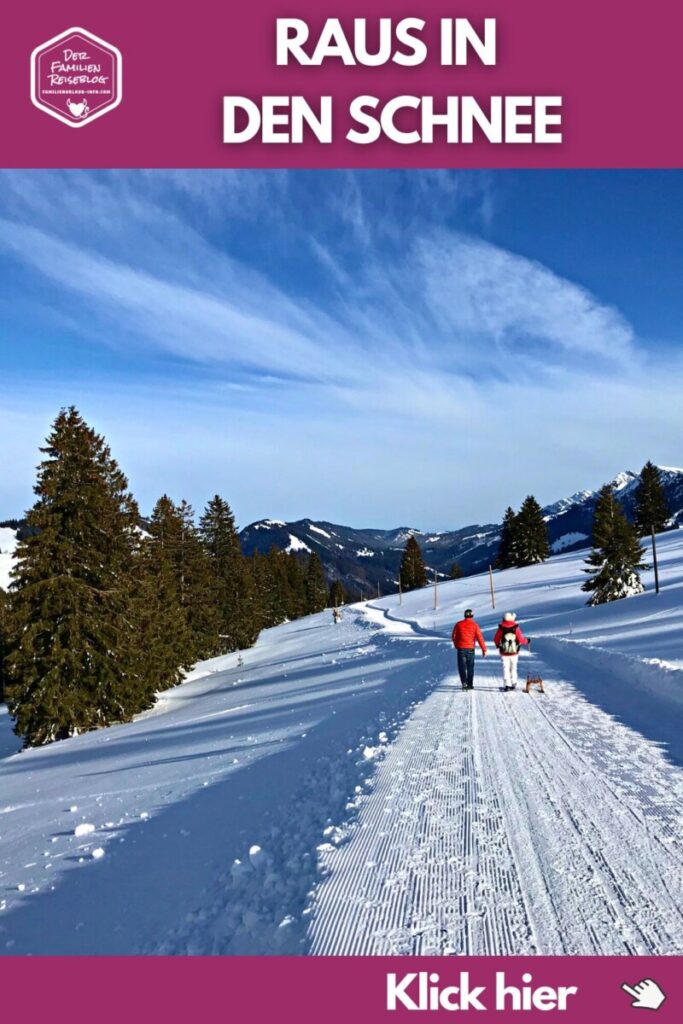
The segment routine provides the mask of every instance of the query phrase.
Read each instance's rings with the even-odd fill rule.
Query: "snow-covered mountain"
[[[266,554],[273,545],[281,550],[305,554],[315,551],[320,556],[329,579],[341,579],[350,594],[368,596],[394,592],[405,542],[411,534],[416,536],[429,567],[445,578],[456,561],[467,576],[484,570],[495,559],[500,533],[500,524],[474,524],[450,531],[430,533],[406,526],[390,529],[356,528],[307,518],[288,523],[281,520],[265,519],[252,523],[241,531],[242,546],[248,555],[257,550]],[[593,515],[598,491],[582,490],[570,496],[560,499],[543,508],[553,554],[580,549],[590,543]],[[683,468],[659,467],[672,511],[672,526],[683,525]],[[7,521],[7,525],[0,524],[0,587],[7,588],[17,534],[22,528],[21,523]],[[612,482],[619,500],[629,517],[633,516],[639,474],[623,470],[615,476]]]
[[[251,524],[241,532],[243,547],[248,554],[256,550],[266,553],[273,545],[287,551],[318,552],[329,578],[340,578],[350,591],[366,595],[391,592],[395,589],[402,552],[409,534],[416,535],[428,565],[442,575],[447,577],[454,562],[458,562],[466,575],[482,571],[494,558],[499,544],[500,524],[469,525],[453,531],[426,533],[412,527],[401,527],[393,530],[357,529],[327,522],[304,519],[289,523],[267,519]],[[590,542],[597,491],[582,490],[544,507],[552,553],[579,549]],[[683,469],[659,467],[673,513],[672,526],[683,522]],[[629,471],[617,473],[612,482],[620,502],[629,516],[633,515],[639,474]]]
[[[328,577],[341,579],[351,592],[377,595],[378,584],[381,592],[393,591],[406,541],[412,534],[418,539],[429,564],[446,574],[455,559],[467,564],[467,553],[495,539],[498,529],[494,524],[483,527],[470,527],[447,533],[427,534],[414,527],[405,526],[390,530],[354,528],[328,522],[304,519],[290,523],[268,520],[253,523],[241,532],[243,548],[248,555],[257,550],[265,553],[274,545],[282,550],[315,552],[320,556]]]

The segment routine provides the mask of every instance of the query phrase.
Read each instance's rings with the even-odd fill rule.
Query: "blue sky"
[[[584,487],[596,487],[623,467],[638,469],[647,458],[672,466],[680,463],[683,305],[683,172],[258,172],[254,171],[0,172],[0,519],[20,513],[29,505],[38,448],[60,406],[74,403],[109,442],[145,512],[162,491],[200,506],[216,491],[228,498],[241,525],[262,517],[313,517],[361,526],[412,525],[431,530],[493,520],[531,491],[544,503]]]

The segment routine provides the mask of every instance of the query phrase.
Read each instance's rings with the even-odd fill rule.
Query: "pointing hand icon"
[[[660,987],[655,982],[650,979],[646,979],[632,987],[624,983],[621,987],[625,991],[633,998],[632,1006],[636,1008],[642,1008],[654,1010],[658,1010],[666,998]]]

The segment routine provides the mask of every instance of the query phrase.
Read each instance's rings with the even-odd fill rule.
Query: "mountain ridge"
[[[441,578],[447,577],[456,561],[467,576],[484,570],[494,561],[500,537],[500,523],[471,524],[449,531],[424,531],[405,525],[389,529],[369,527],[356,528],[307,517],[289,522],[273,518],[266,518],[252,522],[239,532],[245,554],[267,553],[272,546],[304,555],[314,552],[320,557],[329,580],[339,579],[350,594],[366,596],[395,591],[402,554],[409,535],[416,536],[427,564]],[[552,553],[569,552],[590,544],[594,506],[599,490],[583,489],[543,507]],[[683,524],[683,468],[659,466],[661,476],[672,511],[671,529]],[[0,522],[0,586],[7,588],[16,536],[22,532],[25,520],[11,519]],[[617,499],[629,518],[633,518],[636,489],[641,475],[630,470],[622,470],[611,480]]]
[[[383,593],[396,589],[401,556],[408,536],[413,535],[419,541],[427,565],[442,578],[448,576],[453,563],[458,562],[466,576],[485,570],[494,560],[500,537],[500,523],[472,524],[450,531],[423,531],[414,527],[402,526],[391,529],[355,528],[307,517],[289,522],[273,519],[258,520],[243,528],[240,535],[245,553],[250,554],[257,550],[265,554],[274,544],[278,549],[319,554],[329,579],[339,579],[352,592],[367,595],[378,590]],[[593,512],[599,491],[583,489],[543,507],[552,554],[571,551],[588,545],[591,540]],[[683,523],[683,468],[659,467],[663,482],[672,510],[671,528]],[[618,500],[629,518],[634,517],[635,491],[641,476],[631,470],[621,470],[611,481]]]

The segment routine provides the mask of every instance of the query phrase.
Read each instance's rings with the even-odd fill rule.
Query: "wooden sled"
[[[545,694],[544,682],[542,678],[538,676],[527,675],[525,690],[526,694],[530,694],[533,687],[536,686],[542,694]]]

